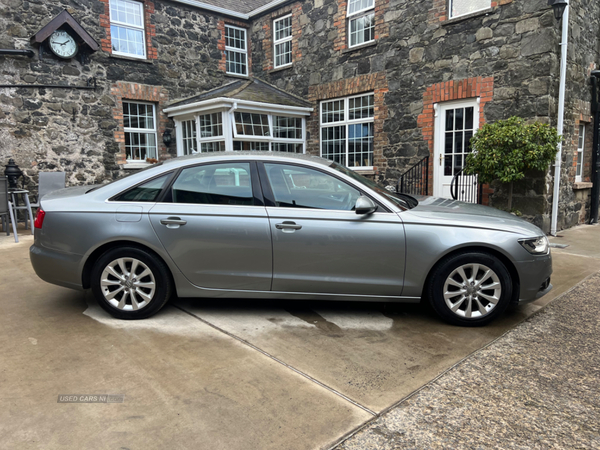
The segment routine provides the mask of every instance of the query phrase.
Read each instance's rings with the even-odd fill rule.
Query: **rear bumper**
[[[552,288],[550,281],[552,270],[552,259],[550,253],[548,255],[536,258],[532,261],[517,263],[516,267],[519,274],[520,284],[519,304],[531,302],[536,300],[547,294]]]
[[[34,270],[39,277],[46,282],[73,289],[82,290],[80,266],[82,257],[79,255],[67,254],[48,249],[35,244],[30,247],[30,259]]]

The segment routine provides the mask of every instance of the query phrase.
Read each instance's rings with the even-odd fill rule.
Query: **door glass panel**
[[[250,163],[228,163],[226,164],[210,164],[192,167],[183,170],[175,182],[172,189],[173,203],[241,205],[253,205],[254,203],[250,178]]]
[[[444,174],[445,176],[449,176],[453,175],[452,170],[452,155],[448,155],[444,157]]]
[[[455,112],[455,129],[460,130],[464,129],[463,128],[463,119],[464,109],[456,109]]]
[[[470,141],[473,136],[473,131],[465,131],[465,152],[471,152],[472,150],[470,147]]]
[[[465,108],[465,129],[473,129],[473,120],[474,108],[472,107],[467,107],[469,108]]]
[[[445,133],[445,148],[444,146],[445,153],[452,153],[453,145],[453,133]]]
[[[334,177],[319,171],[299,166],[279,164],[264,164],[277,206],[284,207],[341,210],[353,210],[357,199],[360,195],[359,191]]]
[[[454,128],[454,110],[450,110],[446,111],[446,131],[452,131]]]

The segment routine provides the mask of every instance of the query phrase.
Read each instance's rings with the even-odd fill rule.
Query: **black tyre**
[[[504,264],[495,257],[486,253],[470,252],[451,256],[442,261],[432,272],[426,292],[431,305],[438,315],[448,323],[461,326],[482,326],[488,324],[504,312],[509,304],[512,293],[512,279]]]
[[[144,250],[133,247],[122,247],[110,250],[103,254],[96,262],[92,270],[91,279],[91,288],[100,306],[114,317],[122,319],[141,319],[149,317],[158,312],[170,298],[172,291],[172,282],[167,268],[163,261]]]

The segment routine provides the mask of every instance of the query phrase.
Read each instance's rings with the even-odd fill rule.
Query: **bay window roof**
[[[163,111],[170,117],[175,117],[205,111],[211,109],[240,107],[257,111],[295,115],[308,116],[313,109],[310,103],[302,99],[259,80],[253,78],[249,80],[238,80],[215,89],[181,100],[170,103]]]

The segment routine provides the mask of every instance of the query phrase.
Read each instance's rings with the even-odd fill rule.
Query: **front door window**
[[[357,199],[360,195],[359,191],[334,177],[319,171],[304,167],[280,164],[264,164],[277,206],[284,207],[338,210],[351,211],[354,207]]]

